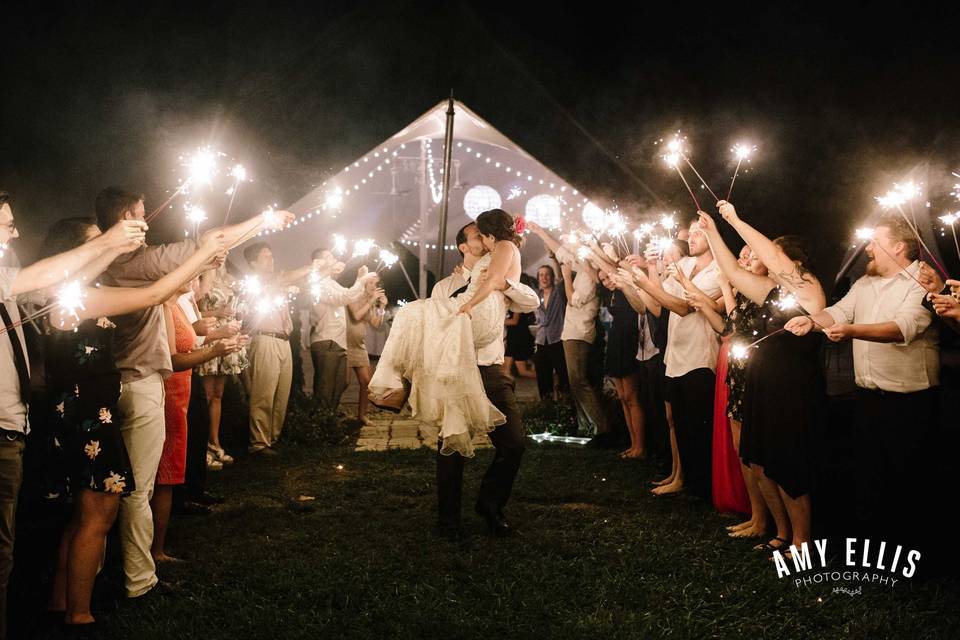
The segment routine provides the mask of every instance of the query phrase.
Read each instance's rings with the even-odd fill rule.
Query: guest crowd
[[[666,247],[629,254],[612,246],[586,252],[528,222],[553,259],[536,270],[541,303],[534,313],[510,312],[505,319],[504,372],[535,379],[540,398],[567,403],[576,421],[570,430],[609,442],[614,431],[600,379],[610,380],[631,442],[620,457],[645,458],[659,439],[653,425],[663,425],[661,443],[672,463],[669,474],[652,491],[659,496],[684,491],[749,518],[729,529],[731,537],[760,538],[759,550],[770,551],[809,542],[823,472],[819,461],[827,395],[821,356],[824,344],[851,341],[856,387],[856,521],[865,533],[893,542],[915,543],[923,502],[910,497],[917,481],[924,477],[938,414],[940,327],[958,330],[960,282],[943,279],[923,261],[912,229],[895,217],[881,221],[867,247],[867,273],[831,305],[799,239],[787,235],[772,240],[740,218],[732,204],[719,202],[719,214],[745,242],[738,255],[728,247],[711,216],[702,212]],[[92,218],[66,218],[51,227],[36,263],[14,268],[10,243],[19,236],[9,194],[0,193],[0,243],[7,253],[0,262],[0,441],[0,638],[6,627],[7,586],[12,567],[15,522],[27,433],[36,428],[49,460],[43,480],[49,497],[68,496],[74,513],[63,531],[48,609],[71,625],[94,624],[90,604],[108,533],[117,521],[127,597],[142,598],[169,588],[158,576],[158,565],[178,561],[164,547],[173,512],[201,512],[222,499],[205,491],[205,474],[235,462],[219,440],[227,379],[239,376],[249,400],[248,456],[274,457],[283,429],[295,369],[290,337],[298,333],[314,368],[313,396],[335,413],[352,374],[360,385],[357,420],[366,422],[370,362],[364,342],[368,327],[383,328],[388,301],[377,276],[361,266],[352,287],[337,282],[345,266],[330,250],[317,249],[302,268],[277,273],[268,243],[246,244],[242,252],[249,276],[235,279],[225,268],[226,251],[254,237],[268,221],[260,216],[171,244],[147,246],[143,195],[109,187],[98,195]],[[42,339],[42,392],[31,388],[30,357],[20,308],[39,308],[54,302],[67,281],[82,286],[82,306],[58,309],[35,320]],[[312,304],[298,317],[292,316],[286,297],[309,286]],[[256,295],[248,295],[251,276],[257,280]]]

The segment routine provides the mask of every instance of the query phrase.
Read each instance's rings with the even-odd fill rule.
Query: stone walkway
[[[356,447],[356,451],[380,451],[390,449],[413,449],[424,447],[436,449],[438,428],[424,425],[410,416],[408,407],[398,414],[381,411],[371,407],[367,417],[371,425],[362,427]],[[356,416],[358,389],[356,378],[352,372],[348,372],[349,385],[342,398],[341,407],[348,416]],[[517,382],[517,400],[526,401],[536,400],[537,395],[536,380],[519,378]],[[488,437],[482,435],[474,439],[474,447],[481,448],[492,446]],[[312,371],[306,371],[307,380],[312,380]]]

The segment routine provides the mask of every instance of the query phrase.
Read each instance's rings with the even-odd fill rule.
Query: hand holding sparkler
[[[947,279],[945,284],[951,288],[951,292],[954,297],[960,296],[960,281],[951,279]]]
[[[960,319],[960,303],[954,295],[942,294],[930,295],[930,297],[933,307],[938,316],[956,319]]]
[[[828,327],[822,329],[823,334],[831,341],[836,343],[851,338],[851,327],[852,325],[844,323],[836,323]]]
[[[144,221],[138,220],[120,220],[103,234],[103,238],[109,250],[113,250],[120,254],[126,253],[135,250],[145,243],[145,234],[149,227]]]
[[[930,265],[925,262],[920,262],[919,269],[917,275],[917,279],[920,285],[928,292],[932,294],[938,294],[944,289],[945,283],[941,277]]]
[[[783,328],[786,331],[796,336],[805,336],[815,327],[820,327],[826,334],[826,329],[818,323],[809,315],[801,315],[792,318],[786,322]]]
[[[228,338],[220,339],[213,343],[211,347],[217,357],[222,357],[237,352],[244,346],[244,342],[239,335]]]
[[[717,205],[721,217],[731,225],[735,225],[740,220],[734,206],[729,202],[725,200],[720,200]]]

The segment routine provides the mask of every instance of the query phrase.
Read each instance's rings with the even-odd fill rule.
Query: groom
[[[488,434],[497,452],[481,482],[480,491],[475,507],[476,512],[485,519],[492,533],[505,537],[513,532],[502,511],[510,495],[524,450],[525,434],[515,396],[513,379],[503,372],[504,346],[502,338],[477,350],[477,362],[486,394],[491,403],[505,415],[507,421]],[[464,459],[459,453],[441,456],[442,440],[438,442],[437,465],[439,535],[450,540],[457,540],[461,537],[460,520]],[[470,223],[459,230],[456,237],[457,247],[463,258],[462,267],[434,285],[431,297],[452,297],[464,291],[472,278],[484,278],[485,274],[472,271],[485,252],[477,225]],[[507,296],[510,310],[525,313],[534,311],[539,304],[539,297],[529,286],[508,280],[508,288],[502,292]]]

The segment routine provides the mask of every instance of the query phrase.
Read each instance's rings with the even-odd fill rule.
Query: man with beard
[[[502,537],[514,532],[504,516],[503,509],[510,495],[524,450],[525,433],[515,395],[515,381],[503,372],[504,344],[501,338],[477,350],[477,361],[485,392],[491,403],[506,416],[506,422],[488,433],[496,451],[493,461],[482,479],[475,510],[486,522],[492,533]],[[460,537],[460,517],[464,462],[464,457],[458,453],[440,455],[442,441],[438,444],[437,465],[437,478],[439,535],[453,541]],[[484,273],[473,273],[474,267],[486,252],[476,224],[470,223],[459,230],[456,237],[457,247],[463,258],[463,263],[453,274],[436,283],[430,297],[452,297],[465,290],[471,279],[485,277]],[[508,288],[503,291],[508,300],[510,310],[525,313],[533,311],[539,305],[539,297],[529,286],[507,280]]]
[[[821,331],[833,342],[852,339],[855,379],[857,387],[855,437],[857,464],[857,515],[864,533],[889,541],[908,543],[923,527],[920,521],[922,500],[913,491],[919,478],[926,478],[925,467],[931,452],[930,441],[935,420],[939,377],[938,331],[930,312],[922,305],[926,291],[917,284],[919,244],[912,230],[898,217],[881,220],[865,250],[869,260],[865,273],[839,302],[812,316],[798,316],[787,323],[786,329],[800,336],[813,329]]]

